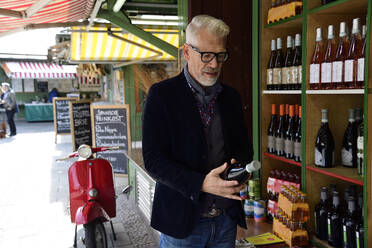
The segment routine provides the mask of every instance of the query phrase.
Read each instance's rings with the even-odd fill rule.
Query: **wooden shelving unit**
[[[260,144],[258,151],[262,164],[261,177],[262,192],[265,198],[267,179],[271,170],[276,169],[286,170],[301,174],[302,182],[302,190],[306,191],[311,212],[308,227],[312,242],[317,247],[330,247],[326,242],[316,239],[313,234],[314,226],[313,210],[315,206],[319,201],[321,187],[331,184],[337,184],[337,190],[343,195],[344,189],[353,184],[357,186],[358,191],[364,193],[365,229],[365,247],[372,247],[372,218],[367,208],[372,205],[371,186],[371,169],[372,139],[368,135],[368,126],[372,121],[372,108],[367,107],[372,103],[372,90],[367,86],[372,84],[372,76],[368,74],[372,56],[372,49],[370,49],[371,38],[370,34],[372,1],[368,0],[338,0],[322,7],[320,0],[303,0],[303,14],[271,24],[267,24],[267,14],[271,1],[265,0],[258,4],[254,4],[253,12],[260,12],[256,17],[260,24],[258,42],[254,43],[259,52],[254,61],[258,66],[256,79],[260,82],[255,86],[256,92],[252,93],[259,96],[254,116],[258,116],[259,121],[254,132],[261,134],[253,141]],[[352,19],[360,17],[362,24],[367,24],[367,44],[365,66],[365,89],[325,90],[309,90],[309,67],[315,44],[315,31],[318,26],[323,28],[323,39],[326,39],[328,25],[334,25],[337,38],[339,30],[339,23],[344,20],[351,29]],[[293,36],[300,32],[302,40],[302,76],[302,90],[296,91],[268,91],[266,87],[266,71],[270,53],[270,41],[278,37],[282,38],[285,51],[287,34]],[[302,104],[302,164],[266,152],[267,148],[267,130],[271,117],[271,104],[287,104]],[[359,176],[356,169],[341,167],[341,146],[343,137],[348,121],[348,109],[359,107],[364,108],[365,146],[364,168],[366,172],[364,177]],[[321,168],[314,166],[314,146],[317,133],[321,124],[321,109],[328,109],[329,115],[329,125],[335,141],[335,162],[338,166],[331,168]]]

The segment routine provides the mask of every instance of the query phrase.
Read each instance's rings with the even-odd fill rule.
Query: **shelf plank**
[[[314,172],[322,174],[348,182],[363,186],[363,178],[357,174],[357,169],[355,168],[347,168],[340,165],[332,168],[323,168],[317,167],[314,165],[308,165],[307,164],[306,169]]]
[[[300,90],[265,90],[264,89],[263,94],[285,94],[283,95],[288,94],[296,94],[300,95],[302,91]]]
[[[303,14],[301,14],[282,20],[278,21],[273,23],[267,24],[264,26],[266,29],[275,28],[290,28],[297,27],[301,28],[302,24],[302,20]]]
[[[345,94],[359,94],[363,95],[364,93],[364,89],[341,89],[339,90],[308,90],[307,89],[306,94],[316,94],[321,95],[319,94],[330,95]]]
[[[267,152],[265,152],[264,155],[271,158],[287,163],[293,165],[300,167],[301,167],[301,163],[299,162],[297,162],[293,160],[284,158],[285,157],[276,156],[278,155],[271,154]]]

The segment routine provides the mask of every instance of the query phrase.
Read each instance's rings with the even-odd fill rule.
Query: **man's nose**
[[[208,66],[213,68],[217,68],[217,67],[219,63],[217,61],[217,56],[215,56],[208,64]]]

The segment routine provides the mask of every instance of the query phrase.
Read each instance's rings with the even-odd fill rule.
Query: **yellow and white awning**
[[[130,33],[123,32],[122,28],[112,27],[111,29],[109,25],[98,25],[90,28],[89,32],[87,32],[85,27],[72,27],[71,44],[71,62],[86,62],[109,63],[113,63],[133,61],[174,61],[176,58],[134,35]],[[143,29],[146,31],[178,48],[179,38],[177,30],[167,29],[162,29],[159,27],[149,27]],[[106,30],[110,29],[112,33],[110,36]]]

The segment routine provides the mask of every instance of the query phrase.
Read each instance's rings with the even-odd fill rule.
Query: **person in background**
[[[4,93],[2,96],[2,98],[1,102],[5,108],[7,117],[8,123],[10,130],[10,136],[15,136],[17,132],[16,131],[16,126],[14,120],[14,115],[17,111],[17,106],[16,101],[15,94],[10,91],[10,87],[9,83],[3,82],[2,85],[2,89]]]
[[[3,99],[4,93],[2,90],[1,86],[0,88],[0,138],[4,138],[6,137],[6,133],[7,127],[5,122],[6,120],[6,111],[1,101]]]
[[[52,103],[53,101],[53,99],[54,97],[58,97],[59,95],[59,93],[57,89],[55,88],[53,88],[49,93],[49,102]]]
[[[243,119],[242,105],[239,93],[219,80],[221,70],[228,57],[226,42],[229,28],[223,21],[207,15],[194,16],[186,31],[186,42],[183,46],[183,55],[187,62],[182,72],[177,76],[152,85],[146,99],[143,116],[143,156],[145,168],[156,181],[156,186],[151,219],[151,226],[161,232],[159,248],[201,247],[228,248],[235,247],[237,225],[247,228],[241,199],[238,194],[246,185],[238,185],[238,181],[226,181],[220,178],[220,174],[226,169],[229,163],[240,162],[243,166],[253,160],[253,151]]]

